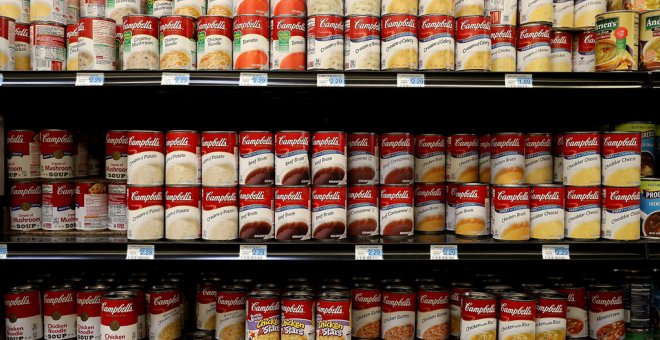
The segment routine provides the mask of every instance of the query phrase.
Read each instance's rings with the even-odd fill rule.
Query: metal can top
[[[325,291],[320,294],[319,297],[320,300],[333,301],[341,301],[348,300],[351,298],[350,294],[346,291]]]
[[[651,182],[660,181],[660,178],[656,177],[645,177],[641,178],[641,181],[647,181]]]
[[[288,292],[302,291],[309,292],[313,292],[315,288],[310,285],[306,284],[290,284],[285,287],[285,291]]]
[[[200,133],[196,130],[168,130],[165,132],[169,133],[173,133],[177,132],[178,133],[182,132],[187,133]]]
[[[500,284],[496,284],[498,285],[490,285],[484,286],[484,290],[506,290],[513,291],[514,289],[512,286],[508,285]]]
[[[531,293],[540,298],[548,299],[552,299],[563,300],[567,298],[565,294],[549,289],[540,289],[536,290],[533,290]]]
[[[32,284],[26,284],[24,285],[20,285],[11,287],[8,289],[8,293],[22,293],[34,290],[38,290],[40,288],[36,285]]]
[[[493,294],[485,292],[473,291],[469,292],[466,292],[461,295],[465,298],[467,298],[481,300],[494,299],[497,297]]]
[[[276,291],[280,288],[278,284],[274,283],[260,283],[255,285],[255,290],[269,290]]]
[[[86,285],[79,289],[80,292],[98,292],[108,290],[110,287],[104,284],[100,283],[90,285]]]
[[[74,285],[70,283],[60,283],[62,284],[57,284],[48,286],[45,290],[48,291],[58,291],[69,290],[74,288]]]
[[[548,26],[552,26],[552,22],[541,21],[537,21],[535,22],[528,22],[520,25],[520,27],[527,26],[534,26],[539,25]]]
[[[284,298],[292,300],[310,300],[314,299],[314,295],[309,291],[289,291],[285,293],[284,292],[283,298]]]
[[[621,290],[621,287],[617,285],[613,284],[603,283],[598,283],[594,284],[591,284],[588,286],[588,290],[593,291],[599,291],[604,292],[613,291],[617,291]]]
[[[575,283],[571,282],[559,282],[554,284],[554,287],[559,288],[584,288],[584,287]]]
[[[324,291],[340,291],[340,292],[349,290],[348,289],[348,287],[341,285],[323,285],[319,287],[319,290]]]
[[[135,291],[139,291],[144,290],[144,285],[139,284],[135,283],[131,283],[133,284],[129,284],[119,285],[114,288],[118,290]]]
[[[154,285],[150,288],[150,292],[165,292],[174,291],[178,290],[178,287],[174,285],[168,284],[162,284],[158,285]]]
[[[218,283],[222,281],[222,279],[218,277],[203,277],[202,279],[202,283],[206,284],[207,283]]]
[[[388,285],[383,288],[385,291],[397,293],[413,293],[414,291],[413,287],[405,285]]]
[[[137,295],[134,292],[130,291],[120,290],[116,290],[118,291],[111,291],[106,293],[103,297],[107,299],[116,300],[131,299],[135,299]]]
[[[543,289],[547,286],[545,284],[539,283],[524,283],[520,285],[521,288],[531,290]]]
[[[352,286],[355,288],[360,289],[373,290],[377,290],[381,288],[376,284],[372,282],[364,281],[362,282],[357,282]]]
[[[473,288],[476,286],[472,283],[468,282],[452,282],[451,285],[452,288]]]
[[[350,279],[354,282],[361,281],[370,281],[374,280],[370,277],[366,276],[361,276],[363,277],[352,277],[352,279]]]
[[[249,293],[248,296],[253,299],[267,299],[278,298],[280,294],[276,291],[268,290],[256,290]]]
[[[221,291],[238,292],[246,292],[248,291],[248,287],[244,285],[238,284],[225,284],[227,285],[222,285],[219,290]]]
[[[525,135],[524,133],[520,132],[500,132],[496,133],[491,133],[491,136],[511,135],[516,135],[521,136],[521,137]],[[524,24],[522,25],[526,25],[528,24]]]
[[[41,25],[45,24],[50,25],[62,27],[64,27],[67,25],[57,23],[57,22],[43,20],[39,20],[37,21],[32,21],[30,22],[30,26],[37,24],[41,24]],[[70,130],[58,129],[44,129],[42,130],[55,131],[68,131]]]
[[[506,292],[501,295],[501,298],[516,301],[535,301],[535,298],[530,294],[523,293],[517,292]]]
[[[212,130],[208,131],[210,130],[204,130],[206,131],[201,131],[202,134],[207,133],[238,133],[235,131],[224,131]]]
[[[562,133],[565,135],[570,134],[598,134],[601,132],[599,131],[579,131],[575,132],[570,131]]]
[[[419,290],[421,291],[436,292],[448,292],[448,289],[441,285],[435,284],[424,284],[419,286]]]
[[[87,16],[86,17],[82,17],[79,19],[88,19],[99,20],[110,21],[114,23],[116,23],[117,22],[113,19],[108,18],[100,16],[91,17]]]

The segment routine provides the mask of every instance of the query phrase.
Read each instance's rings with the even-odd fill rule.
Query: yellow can
[[[644,11],[640,16],[640,65],[643,70],[651,71],[660,70],[660,10]]]
[[[595,53],[596,58],[595,65],[596,71],[638,71],[639,14],[633,11],[616,11],[600,14],[596,16],[596,26],[595,30],[596,34]]]

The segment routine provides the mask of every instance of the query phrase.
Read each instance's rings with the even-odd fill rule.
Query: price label
[[[544,260],[569,260],[570,256],[569,245],[542,245],[542,256]]]
[[[533,88],[533,83],[532,74],[505,74],[505,88]]]
[[[268,73],[240,73],[239,86],[268,86]]]
[[[267,245],[241,245],[240,248],[239,259],[244,260],[267,260]]]
[[[7,258],[8,252],[7,245],[8,244],[0,244],[0,260],[8,259]]]
[[[190,84],[190,74],[188,73],[163,73],[162,76],[161,85],[166,86],[175,85],[181,85],[185,86]]]
[[[430,245],[430,260],[458,260],[458,256],[457,245]]]
[[[345,74],[317,74],[317,87],[345,87]]]
[[[397,74],[397,87],[417,87],[421,88],[425,87],[425,78],[424,74]]]
[[[104,73],[77,73],[75,86],[104,86]]]
[[[382,245],[355,245],[355,260],[383,260],[383,252]]]
[[[127,249],[127,253],[126,260],[153,260],[155,256],[155,249],[154,245],[137,245],[129,244]]]
[[[4,85],[3,84],[4,78],[2,73],[0,73],[0,86]]]

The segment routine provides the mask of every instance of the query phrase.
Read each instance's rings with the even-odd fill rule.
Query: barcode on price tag
[[[418,87],[422,88],[425,87],[425,78],[424,74],[397,74],[397,87]]]
[[[154,245],[134,245],[130,244],[127,249],[127,253],[126,260],[153,260],[155,256],[155,249]]]
[[[382,245],[355,245],[355,260],[383,260],[383,252]]]
[[[317,87],[345,87],[345,74],[317,74]]]
[[[268,73],[245,73],[241,72],[239,80],[239,86],[268,86]]]
[[[104,73],[77,73],[75,86],[104,86]]]
[[[533,83],[532,74],[505,74],[505,88],[533,88]]]
[[[240,245],[239,259],[244,260],[267,260],[267,245]]]
[[[8,244],[0,244],[0,260],[8,259],[7,258],[8,252],[7,245]]]
[[[458,260],[458,256],[457,245],[430,245],[430,260]]]
[[[189,85],[190,83],[190,74],[188,73],[163,73],[162,76],[161,85],[165,86],[174,85]]]
[[[562,259],[566,260],[570,259],[569,245],[542,245],[542,256],[544,260],[560,260]]]

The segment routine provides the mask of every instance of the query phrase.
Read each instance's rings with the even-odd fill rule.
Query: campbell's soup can
[[[8,337],[17,337],[24,340],[37,340],[43,338],[43,321],[41,305],[41,293],[39,287],[35,285],[28,284],[28,285],[15,286],[8,289],[4,295],[5,333]]]
[[[567,295],[566,334],[567,338],[586,338],[588,335],[588,323],[587,300],[586,288],[569,283],[562,283],[553,288],[557,291]]]
[[[554,290],[542,289],[538,291],[534,291],[537,300],[536,309],[536,336],[542,338],[555,337],[566,338],[567,296]]]
[[[573,0],[553,0],[553,13],[552,18],[553,28],[564,28],[562,29],[568,28],[570,29],[574,27],[574,15],[575,9]]]
[[[327,290],[319,294],[316,305],[316,333],[315,335],[317,339],[322,339],[326,337],[331,337],[338,340],[347,340],[351,339],[352,328],[351,321],[351,296],[348,291],[342,290]]]
[[[443,287],[435,284],[427,284],[419,286],[417,298],[416,329],[416,337],[419,339],[438,339],[436,338],[447,339],[449,336],[449,309],[450,291]]]
[[[127,186],[125,182],[119,181],[110,181],[108,184],[108,210],[109,222],[108,229],[116,231],[127,231]]]
[[[526,24],[533,23],[549,23],[552,27],[554,9],[553,11],[553,0],[520,0],[520,21],[519,23],[521,26]]]
[[[595,58],[595,68],[597,72],[604,71],[638,71],[639,13],[632,11],[617,11],[613,12],[601,13],[596,16],[595,35],[596,44],[595,49],[596,53]]]
[[[450,16],[454,14],[454,2],[446,0],[418,0],[418,16],[431,15],[450,15]]]
[[[306,3],[308,18],[309,16],[326,14],[329,15],[336,15],[340,16],[343,15],[344,0],[334,0],[330,1],[318,0],[305,0]],[[373,3],[370,7],[375,5]]]
[[[416,16],[412,14],[391,14],[382,16],[381,23],[381,70],[417,70],[419,62],[418,43],[418,21]]]
[[[130,240],[152,240],[164,238],[165,224],[165,213],[164,190],[163,185],[155,186],[137,186],[129,185],[127,188],[127,204],[128,208],[127,215],[127,238]]]
[[[595,31],[591,30],[585,30],[587,31],[575,32],[573,35],[573,45],[572,72],[595,72]]]
[[[280,298],[277,291],[265,290],[255,290],[248,294],[246,302],[245,340],[258,340],[259,337],[264,336],[275,339],[279,339],[280,333],[280,317],[281,311]]]
[[[182,298],[177,286],[168,284],[163,285],[154,285],[147,293],[147,307],[149,322],[149,337],[153,339],[164,338],[179,338],[181,335],[181,329],[179,319],[184,317],[181,312],[180,307],[182,303]]]
[[[280,186],[275,189],[275,238],[280,241],[301,240],[308,240],[311,236],[310,187],[306,186]]]
[[[416,183],[414,190],[414,216],[415,232],[428,233],[436,233],[445,230],[445,187],[444,183]]]
[[[471,339],[474,337],[486,337],[490,339],[495,339],[497,331],[497,322],[496,315],[497,299],[495,295],[489,293],[477,292],[466,292],[462,294],[461,310],[460,339]]]
[[[455,8],[454,12],[454,16],[457,18],[467,17],[474,16],[483,16],[486,14],[485,7],[485,0],[457,0],[454,4]]]
[[[103,180],[97,180],[92,179],[88,180],[80,180],[76,182],[75,191],[75,202],[76,230],[102,230],[107,229],[108,223],[108,198],[107,183]]]
[[[455,29],[454,25],[455,21],[453,16],[449,15],[425,15],[419,17],[419,62],[418,66],[419,70],[453,70],[455,53],[454,47],[455,43],[454,37]]]
[[[42,185],[37,181],[19,181],[11,184],[10,191],[10,208],[11,230],[20,231],[37,230],[42,229]]]
[[[446,151],[445,138],[442,134],[423,134],[415,136],[415,183],[439,183],[445,181],[445,155]]]
[[[146,15],[152,16],[156,18],[173,14],[173,1],[169,0],[146,0],[146,12],[145,10]],[[229,15],[231,15],[231,5],[229,11],[230,11]]]
[[[183,130],[176,130],[174,131],[168,131],[165,136],[166,157],[165,158],[165,183],[168,185],[198,185],[201,181],[201,145],[200,136],[197,131]]]
[[[660,69],[660,59],[656,57],[660,49],[658,44],[660,33],[660,12],[656,10],[647,11],[640,14],[640,66],[643,70],[652,71]],[[17,31],[16,40],[18,41],[19,37]],[[15,65],[18,66],[18,61]]]
[[[14,71],[30,71],[30,63],[31,58],[30,53],[30,43],[29,24],[25,23],[16,23],[15,28],[15,42],[13,54],[14,58]]]
[[[588,292],[589,328],[589,337],[593,339],[601,339],[605,338],[612,339],[625,339],[625,323],[623,297],[623,292],[619,286],[608,284],[593,284],[588,286]]]
[[[201,134],[201,152],[202,162],[201,166],[202,174],[202,186],[229,186],[238,184],[238,137],[236,132],[232,131],[203,131]]]
[[[518,184],[523,183],[524,179],[525,165],[525,146],[524,142],[525,136],[523,133],[497,133],[492,135],[491,144],[491,155],[490,159],[491,167],[491,184]]]
[[[574,28],[591,28],[596,26],[596,15],[603,13],[607,11],[607,0],[596,0],[592,1],[586,0],[575,0],[574,7]]]
[[[66,69],[66,49],[65,26],[60,24],[40,21],[31,23],[29,29],[30,33],[30,63],[32,71],[61,71]]]
[[[517,55],[517,72],[548,72],[552,70],[552,63],[551,58],[552,54],[551,45],[551,25],[546,23],[541,23],[531,22],[520,26],[518,30]],[[553,9],[550,6],[550,11]]]
[[[341,15],[324,14],[320,15],[310,15],[313,13],[312,9],[308,5],[309,16],[307,20],[307,70],[343,70],[344,62],[344,22]]]
[[[492,190],[491,221],[493,238],[499,240],[506,240],[519,241],[528,240],[530,236],[530,188],[526,185],[493,185]]]
[[[651,122],[629,122],[615,125],[615,131],[641,132],[641,176],[655,176],[655,144],[656,134],[656,125]]]
[[[165,200],[166,205],[165,216],[165,238],[172,240],[181,240],[198,239],[201,235],[201,214],[200,210],[201,200],[201,190],[198,186],[166,185]]]
[[[127,170],[127,183],[130,185],[164,185],[165,145],[164,133],[156,131],[132,130],[127,133],[128,143]]]
[[[602,209],[601,232],[601,237],[605,239],[624,240],[638,240],[640,237],[640,191],[638,187],[618,187],[604,186],[602,196]]]
[[[39,134],[31,130],[8,130],[6,139],[7,151],[7,173],[8,178],[14,180],[40,178],[40,157]]]
[[[42,184],[42,226],[44,230],[68,230],[75,229],[76,225],[75,198],[75,184],[71,182],[54,181],[48,182]]]
[[[270,12],[272,17],[283,16],[297,16],[306,17],[306,11],[305,0],[270,0]]]
[[[565,236],[574,239],[596,239],[600,238],[601,230],[601,190],[600,186],[583,187],[570,186],[566,186],[565,217]]]
[[[512,338],[520,338],[518,337],[528,338],[535,334],[536,326],[536,298],[531,295],[524,293],[520,293],[508,292],[501,295],[499,301],[499,316],[498,329],[500,336],[505,339]]]
[[[566,132],[564,136],[563,154],[564,158],[563,163],[563,181],[565,185],[580,186],[592,186],[601,184],[601,139],[600,132]]]
[[[46,179],[69,178],[74,177],[74,160],[73,162],[74,147],[73,132],[66,130],[49,129],[47,130],[42,130],[40,134],[40,143],[39,147],[41,155],[40,162],[41,178]]]
[[[267,70],[269,66],[269,21],[267,17],[252,15],[237,15],[233,21],[233,67],[237,70]]]
[[[456,198],[457,188],[458,184],[449,182],[446,182],[446,193],[445,216],[445,230],[452,232],[455,232],[456,228],[456,210],[457,196]]]
[[[204,186],[202,190],[202,239],[207,240],[233,240],[238,238],[238,190],[235,186],[229,187],[212,187]]]
[[[66,26],[66,54],[67,52],[66,69],[69,71],[75,71],[79,70],[79,58],[78,54],[79,48],[79,24],[72,24]]]
[[[275,156],[274,153],[274,137],[273,133],[264,131],[243,131],[239,133],[239,185],[255,185],[274,184],[274,179]]]
[[[196,294],[195,313],[196,326],[198,330],[215,331],[217,303],[217,291],[219,288],[220,279],[216,277],[211,278],[203,278],[201,282],[197,284]]]
[[[77,316],[76,320],[77,332],[77,336],[82,338],[83,337],[90,340],[101,340],[100,334],[101,320],[101,309],[102,311],[101,299],[109,287],[103,284],[92,284],[94,285],[85,286],[77,290],[76,295],[76,310]]]
[[[76,293],[71,284],[64,284],[47,287],[44,291],[43,298],[44,320],[44,339],[69,339],[76,338],[76,302],[75,295]]]
[[[109,180],[126,180],[127,176],[128,139],[128,133],[124,130],[111,130],[106,132],[105,139],[105,177]]]
[[[563,133],[558,133],[553,135],[553,183],[563,183],[563,166],[564,156],[563,152],[564,142],[564,137]]]
[[[348,165],[348,184],[353,185],[371,185],[378,184],[379,180],[379,136],[372,132],[358,132],[356,133],[349,133],[347,138],[348,154],[347,167]]]
[[[218,288],[217,293],[215,325],[215,335],[217,339],[221,339],[222,334],[233,333],[237,333],[242,334],[245,326],[246,316],[246,306],[247,288],[241,285],[224,285]]]
[[[269,239],[274,237],[274,189],[270,186],[241,186],[239,189],[239,238],[244,239]]]
[[[85,17],[80,19],[78,27],[78,70],[116,70],[116,24],[114,20],[103,18],[91,18]]]
[[[346,211],[347,203],[347,191],[346,187],[329,186],[316,186],[312,188],[311,195],[312,213],[311,211],[312,237],[319,240],[338,239],[346,238],[347,230],[347,215]]]
[[[344,0],[344,14],[346,17],[355,16],[371,16],[380,17],[381,11],[381,2],[378,0]],[[318,2],[317,0],[312,2]]]
[[[565,218],[564,214],[565,200],[565,189],[563,185],[551,184],[539,184],[530,186],[530,238],[544,240],[559,240],[564,238],[564,228]]]
[[[447,181],[451,182],[466,183],[477,182],[479,177],[479,136],[472,134],[455,134],[450,136],[448,147],[449,154],[448,163],[449,165],[447,170],[449,175]]]
[[[456,235],[467,236],[482,236],[490,234],[490,226],[489,213],[490,205],[489,188],[487,184],[475,183],[462,183],[454,185],[454,225]]]
[[[311,158],[312,185],[346,185],[347,179],[347,136],[345,132],[333,131],[319,131],[313,133],[311,142],[312,152]]]
[[[380,137],[380,184],[388,185],[399,184],[412,184],[414,181],[414,173],[415,159],[414,155],[415,149],[415,144],[414,135],[407,133],[383,133]]]
[[[235,16],[242,16],[246,15],[257,16],[270,17],[269,8],[269,0],[233,0],[233,11]]]
[[[545,184],[552,183],[553,177],[552,135],[548,133],[530,133],[525,136],[525,140],[524,144],[525,148],[525,178],[524,182],[530,184]]]
[[[123,42],[120,47],[123,60],[122,60],[122,70],[159,70],[159,19],[153,16],[139,15],[130,15],[124,17],[122,26],[123,34]]]
[[[380,71],[380,54],[381,44],[380,35],[381,31],[380,20],[379,16],[360,15],[346,17],[345,24],[344,49],[344,69],[348,71],[355,70],[363,70]],[[355,2],[363,2],[359,0]]]
[[[401,185],[381,185],[380,190],[380,235],[388,237],[405,237],[412,236],[414,229],[414,193],[413,186]]]
[[[640,183],[640,178],[642,158],[641,153],[642,135],[638,132],[626,132],[617,131],[613,132],[602,132],[602,184],[608,186],[631,187],[639,187]]]
[[[56,23],[60,25],[67,25],[67,13],[68,8],[66,0],[40,0],[38,1],[30,1],[28,14],[29,13],[30,23],[42,21]]]
[[[459,337],[461,330],[461,311],[462,297],[463,293],[469,292],[474,289],[474,285],[470,283],[464,282],[452,282],[450,292],[450,304],[449,308],[450,312],[449,328],[449,332],[450,336],[455,337]]]
[[[232,65],[233,44],[232,21],[231,16],[211,15],[207,15],[199,18],[197,24],[197,70],[232,70]]]
[[[147,321],[149,319],[147,316],[147,301],[148,295],[146,295],[144,285],[137,283],[139,284],[128,284],[116,286],[116,289],[120,291],[125,291],[134,293],[137,296],[134,298],[135,304],[135,309],[138,317],[137,320],[137,339],[143,339],[148,336]]]
[[[138,340],[138,319],[136,294],[129,291],[113,291],[105,294],[101,299],[102,308],[101,313],[101,339],[111,339],[117,337],[127,340]]]
[[[551,68],[552,72],[571,72],[572,68],[572,32],[552,30],[551,35]]]
[[[4,3],[2,8],[0,8],[0,16],[9,18],[14,19],[16,23],[30,23],[30,2],[25,0],[12,0]]]
[[[353,185],[348,187],[347,196],[347,235],[350,237],[368,237],[378,235],[379,231],[379,190],[377,185]]]
[[[456,21],[456,54],[455,59],[456,63],[455,68],[458,71],[468,70],[481,71],[491,71],[491,65],[490,63],[491,59],[491,26],[489,18],[481,15],[473,15],[475,16],[459,17]]]
[[[106,13],[105,11],[106,5],[105,0],[83,0],[79,2],[80,12],[80,17],[104,17]]]
[[[288,131],[280,131],[275,134],[275,185],[308,185],[310,182],[310,165],[309,161],[310,133],[306,131],[296,131],[290,130]]]
[[[392,339],[392,338],[413,340],[415,336],[415,322],[417,297],[415,291],[412,287],[403,285],[388,285],[383,288],[382,313],[382,319],[381,334],[384,339]]]
[[[169,16],[162,16],[159,21],[159,25],[160,39],[159,43],[160,65],[160,70],[195,70],[197,66],[197,59],[196,57],[197,45],[195,37],[195,19],[191,17],[178,15],[171,15]]]
[[[491,139],[492,139],[490,134],[484,134],[479,136],[478,145],[478,182],[483,183],[490,183],[491,171],[490,173],[491,168],[490,163],[491,159]],[[449,165],[449,161],[450,157],[446,158],[448,159],[447,165]],[[449,136],[447,141],[449,142]],[[449,145],[451,143],[446,143]]]
[[[106,1],[104,5],[105,11],[105,15],[99,14],[100,17],[104,17],[115,21],[117,25],[121,25],[123,17],[127,15],[138,14],[144,13],[142,7],[144,3],[146,6],[146,1],[136,0],[114,1]],[[88,2],[91,0],[82,0]]]
[[[357,282],[351,290],[352,302],[351,307],[352,327],[352,333],[353,337],[365,339],[373,339],[380,338],[380,331],[382,294],[379,286],[373,283],[365,282]]]
[[[285,16],[283,17],[275,17],[270,20],[270,38],[271,45],[270,70],[286,70],[305,71],[306,67],[306,20],[302,17]]]
[[[660,179],[647,177],[642,179],[640,188],[641,194],[640,200],[642,227],[644,238],[656,238],[660,237],[660,211],[660,204],[657,203],[660,202]]]
[[[173,0],[173,10],[172,14],[175,15],[189,16],[195,19],[207,14],[207,2],[203,0]]]
[[[510,25],[515,27],[517,25],[518,17],[518,1],[514,0],[499,1],[495,0],[484,0],[484,12],[486,16],[490,17],[492,25]]]
[[[312,292],[300,291],[290,291],[283,294],[281,305],[282,310],[281,319],[282,326],[281,333],[282,338],[295,337],[300,337],[304,339],[314,338],[315,334],[315,307],[316,303],[315,296]]]
[[[516,27],[511,25],[492,25],[490,36],[491,38],[491,52],[490,56],[491,60],[491,71],[498,72],[515,72],[516,68]]]

